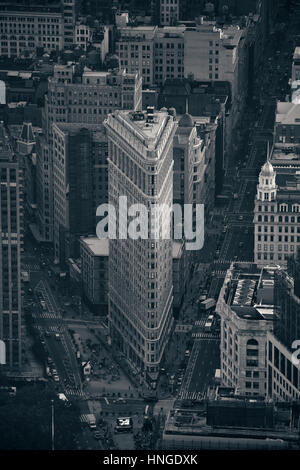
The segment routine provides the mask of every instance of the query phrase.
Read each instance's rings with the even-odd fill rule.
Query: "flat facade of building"
[[[54,204],[54,245],[55,261],[62,263],[69,258],[75,258],[79,256],[79,236],[86,234],[93,233],[95,229],[95,217],[93,211],[93,174],[92,147],[92,136],[88,129],[72,129],[66,124],[64,127],[61,123],[53,125],[53,141],[54,145],[53,162]]]
[[[7,370],[13,370],[20,369],[22,364],[22,305],[21,282],[21,257],[23,241],[23,235],[22,231],[23,223],[23,204],[22,200],[23,182],[23,176],[17,160],[13,153],[10,143],[9,136],[2,123],[0,123],[0,281],[0,338],[6,343],[6,366],[0,366]]]
[[[74,45],[74,31],[79,2],[78,0],[59,0],[56,2],[32,2],[28,3],[1,1],[0,8],[0,55],[10,57],[18,57],[27,54],[31,54],[35,53],[37,47],[42,47],[46,52],[50,52],[54,50],[60,50]]]
[[[153,70],[153,84],[161,86],[166,79],[184,78],[184,33],[185,27],[181,26],[179,27],[165,27],[157,29],[154,39],[154,53]]]
[[[300,280],[299,257],[295,260],[291,259],[289,260],[287,269],[278,269],[275,273],[275,279],[274,300],[276,317],[276,321],[274,325],[274,332],[268,335],[268,394],[270,398],[289,401],[300,399],[300,364],[293,361],[292,354],[300,348],[297,342],[294,346],[294,342],[299,340],[300,334]],[[299,354],[296,354],[295,360],[299,360]]]
[[[106,314],[108,305],[108,275],[109,239],[100,239],[96,237],[81,237],[80,244],[81,271],[82,285],[82,292],[84,298],[95,313]]]
[[[180,0],[160,0],[160,25],[163,26],[169,26],[176,25],[176,24],[179,19],[179,8]]]
[[[135,72],[139,71],[143,78],[143,85],[147,86],[158,85],[162,85],[167,78],[184,78],[184,36],[185,26],[159,28],[156,26],[141,26],[139,27],[132,27],[120,28],[118,31],[119,37],[116,42],[116,53],[120,58],[120,65],[126,68],[128,72]]]
[[[243,35],[243,31],[237,26],[232,26],[222,29],[216,27],[215,22],[209,21],[203,21],[203,23],[198,25],[194,28],[189,28],[185,31],[184,38],[184,71],[185,77],[193,76],[194,79],[201,81],[210,79],[216,81],[218,80],[231,82],[232,94],[234,99],[238,92],[239,55]]]
[[[0,9],[0,29],[1,41],[0,52],[1,56],[14,57],[20,57],[26,53],[33,54],[37,47],[43,47],[46,52],[50,52],[53,50],[62,50],[64,46],[64,21],[62,13],[58,11],[49,13],[45,12],[4,11]]]
[[[150,234],[150,238],[136,240],[131,238],[110,240],[109,275],[109,312],[110,332],[112,340],[123,352],[133,365],[145,374],[154,386],[173,323],[172,309],[173,297],[172,268],[172,239],[162,239],[157,227],[162,221],[162,214],[155,217],[155,238]],[[148,108],[148,112],[142,113],[116,112],[108,117],[105,123],[108,135],[109,147],[109,203],[116,207],[118,220],[119,196],[127,196],[127,206],[137,203],[144,204],[149,210],[151,204],[171,206],[173,199],[173,141],[176,125],[173,117],[166,112],[154,112]],[[122,219],[118,225],[122,230],[127,227],[127,223]]]
[[[53,159],[54,205],[54,252],[57,261],[64,264],[69,257],[75,258],[79,257],[79,239],[80,235],[96,233],[96,210],[99,205],[107,202],[108,198],[107,179],[108,174],[107,157],[107,141],[103,126],[91,124],[82,125],[78,124],[57,123],[53,125],[54,152]]]
[[[300,400],[300,365],[293,364],[291,350],[284,345],[273,333],[269,332],[267,336],[268,346],[267,366],[268,388],[268,397],[275,399],[273,400],[286,401]]]
[[[128,73],[140,73],[143,79],[143,84],[149,86],[153,85],[154,44],[154,40],[157,29],[157,26],[142,26],[138,27],[129,27],[121,28],[117,31],[119,36],[116,41],[115,47],[116,49],[116,53],[120,59],[120,66],[126,68]]]

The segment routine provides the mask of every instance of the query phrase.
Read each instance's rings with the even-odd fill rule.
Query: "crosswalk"
[[[35,325],[35,328],[42,333],[47,329],[47,331],[55,333],[60,333],[62,332],[62,328],[58,325],[47,325],[47,328],[46,328],[43,326],[39,325]]]
[[[39,317],[44,318],[50,318],[55,319],[61,318],[60,310],[59,309],[53,296],[52,292],[49,292],[49,291],[43,282],[44,281],[40,281],[36,286],[34,290],[35,294],[37,295],[39,299],[44,301],[46,304],[46,310],[42,310],[39,315]]]
[[[65,393],[67,397],[74,397],[78,398],[87,399],[89,398],[87,394],[81,390],[80,389],[76,389],[68,387],[65,388]]]
[[[22,266],[22,270],[26,271],[35,272],[40,271],[40,267],[38,263],[23,263]]]
[[[214,333],[197,332],[193,332],[195,333],[192,333],[192,339],[201,339],[206,340],[219,339],[219,335],[218,335]]]
[[[217,271],[213,271],[212,274],[214,276],[218,276],[222,277],[225,276],[226,272],[225,270],[215,270]]]
[[[179,392],[178,398],[182,400],[200,400],[204,398],[205,394],[201,393],[203,392],[191,391],[182,391],[184,392]]]
[[[87,414],[84,414],[80,415],[80,422],[85,423],[89,423],[89,416],[91,416]]]
[[[51,319],[56,319],[56,320],[61,318],[60,316],[55,313],[57,312],[49,311],[42,311],[38,312],[33,312],[32,315],[33,318]]]

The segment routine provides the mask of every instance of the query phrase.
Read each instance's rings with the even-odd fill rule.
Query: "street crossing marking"
[[[205,395],[201,392],[193,391],[183,391],[185,392],[180,392],[178,397],[182,400],[199,400],[203,399]]]

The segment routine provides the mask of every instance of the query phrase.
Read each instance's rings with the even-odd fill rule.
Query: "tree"
[[[44,450],[51,449],[51,400],[54,399],[55,421],[55,449],[61,450],[76,449],[75,438],[81,431],[79,416],[79,410],[75,404],[67,407],[63,401],[59,399],[55,393],[51,390],[38,385],[33,386],[28,386],[18,389],[15,397],[0,396],[0,436],[1,434],[0,447],[1,450]]]

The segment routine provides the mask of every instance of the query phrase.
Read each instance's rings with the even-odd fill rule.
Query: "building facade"
[[[227,273],[218,300],[216,311],[221,318],[221,340],[220,349],[221,377],[222,385],[235,388],[240,395],[254,395],[267,396],[267,379],[266,354],[267,332],[273,330],[273,303],[274,273],[272,268],[260,269],[256,265],[244,263],[233,263]]]
[[[5,342],[6,348],[6,366],[0,366],[10,370],[17,370],[21,368],[22,362],[22,304],[21,281],[21,262],[23,239],[23,203],[22,199],[23,183],[23,175],[9,142],[10,142],[8,134],[2,122],[0,124],[0,242],[0,334],[0,338]]]
[[[107,314],[108,304],[108,272],[109,242],[106,238],[101,240],[96,237],[81,237],[80,244],[81,273],[83,298],[88,304],[92,311],[103,315]]]
[[[172,239],[163,239],[157,229],[162,220],[163,214],[158,214],[154,221],[155,239],[152,235],[147,239],[130,239],[132,238],[110,240],[109,274],[109,318],[111,339],[123,352],[133,365],[155,385],[160,366],[173,323],[172,309],[173,297],[172,274]],[[166,112],[153,112],[149,107],[146,113],[114,112],[105,122],[108,135],[109,149],[109,203],[118,209],[120,196],[126,196],[128,207],[132,204],[144,204],[149,210],[152,204],[171,208],[173,197],[173,141],[176,125],[173,117]],[[123,231],[128,226],[122,218],[117,226]],[[117,209],[117,221],[119,212]]]
[[[0,46],[0,56],[15,57],[34,54],[36,52],[36,48],[41,47],[47,52],[55,50],[60,50],[72,46],[74,42],[74,32],[76,17],[78,6],[78,0],[59,0],[56,2],[47,1],[43,2],[26,2],[22,3],[17,1],[1,1],[0,6],[0,33],[1,37]]]
[[[112,72],[95,72],[83,70],[76,64],[69,65],[54,65],[54,75],[48,79],[48,92],[45,98],[45,107],[43,111],[43,129],[44,133],[38,141],[37,146],[37,191],[38,209],[37,232],[41,240],[53,242],[53,156],[54,152],[52,127],[53,123],[70,123],[86,125],[101,125],[108,114],[117,109],[139,109],[141,105],[141,90],[142,80],[138,74],[129,74],[124,71],[116,70]]]
[[[163,26],[171,26],[176,25],[176,24],[179,19],[179,8],[180,0],[160,0],[160,25]]]
[[[300,181],[296,170],[284,161],[283,167],[280,165],[274,167],[269,160],[263,166],[259,176],[259,182],[255,201],[254,216],[254,261],[261,265],[273,264],[286,266],[289,258],[296,256],[300,246],[300,195],[299,197]]]
[[[292,354],[299,349],[299,344],[294,345],[293,343],[298,341],[300,336],[300,278],[299,259],[295,260],[289,260],[287,269],[280,269],[275,272],[275,295],[274,300],[276,316],[276,320],[273,333],[268,334],[268,396],[276,400],[292,401],[300,399],[300,367],[299,354],[294,358],[297,362],[293,361]]]
[[[96,210],[99,205],[108,201],[107,178],[108,174],[107,159],[107,141],[103,127],[91,124],[86,125],[58,123],[53,125],[54,152],[53,157],[54,207],[54,250],[56,262],[65,263],[68,258],[79,258],[79,239],[81,235],[94,234],[96,229]]]

